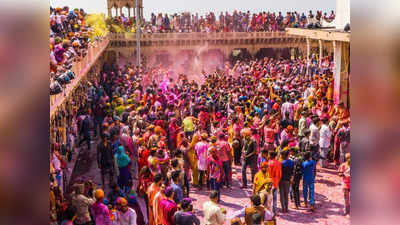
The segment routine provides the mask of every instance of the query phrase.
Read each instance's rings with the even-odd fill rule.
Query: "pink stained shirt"
[[[231,149],[229,143],[226,141],[220,140],[216,143],[218,147],[218,154],[222,162],[229,161],[230,159]]]
[[[234,136],[240,136],[240,132],[242,128],[240,125],[235,123],[233,126]]]
[[[164,225],[174,225],[174,215],[177,210],[177,205],[173,200],[167,199],[162,199],[160,203],[160,208],[162,212],[163,224]]]
[[[204,171],[206,170],[207,164],[207,156],[208,144],[202,141],[195,145],[195,150],[197,155],[198,163],[198,169]]]
[[[264,136],[265,142],[270,144],[274,143],[275,137],[274,135],[275,133],[273,128],[266,126],[264,128]]]
[[[103,204],[104,203],[99,202],[95,202],[91,207],[91,211],[94,217],[95,223],[97,225],[111,225],[111,222],[108,207]]]
[[[209,157],[208,162],[208,170],[210,178],[213,178],[218,180],[221,178],[222,172],[221,167],[222,169],[222,163],[220,159],[217,160],[212,157]]]
[[[343,173],[343,188],[348,189],[350,189],[350,182],[351,178],[350,173],[350,166],[347,165],[347,163],[343,163],[339,168],[339,172]]]

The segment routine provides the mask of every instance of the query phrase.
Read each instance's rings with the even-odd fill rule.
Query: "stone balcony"
[[[141,34],[141,53],[146,56],[153,57],[161,53],[167,53],[173,56],[185,51],[197,51],[199,54],[201,51],[218,50],[226,57],[235,49],[247,49],[251,55],[255,55],[258,50],[265,48],[297,48],[306,53],[306,38],[300,36],[288,34],[287,32],[229,32],[227,33],[165,33]],[[102,55],[102,62],[115,62],[115,55],[130,57],[134,56],[136,51],[136,33],[109,33],[103,40],[92,45],[88,50],[88,55],[74,64],[72,70],[76,73],[76,78],[69,84],[65,87],[63,92],[57,95],[50,96],[50,115],[53,115],[59,106],[63,105],[64,100],[68,97],[85,77],[88,72]],[[310,47],[318,47],[318,41],[311,42]]]
[[[197,47],[206,46],[210,49],[219,49],[224,55],[228,55],[233,49],[243,48],[248,49],[251,54],[254,54],[262,48],[291,48],[306,47],[306,39],[302,37],[291,35],[285,32],[230,32],[226,33],[163,33],[141,34],[141,52],[146,56],[158,51],[168,51],[173,55],[182,50],[190,50]],[[109,50],[113,50],[125,55],[135,53],[136,43],[136,33],[113,33],[109,35],[110,41]]]

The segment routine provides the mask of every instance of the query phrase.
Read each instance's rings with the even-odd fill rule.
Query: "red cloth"
[[[163,199],[160,203],[160,207],[162,212],[163,224],[164,225],[175,225],[174,218],[174,214],[177,210],[177,205],[173,200],[167,199]]]
[[[268,173],[271,178],[273,181],[273,186],[276,188],[278,188],[280,180],[281,180],[282,174],[282,166],[280,162],[278,160],[274,159],[275,160],[269,160],[268,163]]]
[[[141,195],[144,195],[146,191],[149,187],[153,181],[153,176],[150,172],[150,175],[148,176],[141,175],[139,178],[139,181],[138,190]]]

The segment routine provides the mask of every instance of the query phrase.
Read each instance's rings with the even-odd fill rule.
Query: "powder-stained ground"
[[[341,179],[337,174],[336,169],[319,169],[317,174],[315,188],[315,211],[312,213],[303,208],[297,210],[293,209],[295,203],[289,202],[289,213],[285,214],[278,213],[277,224],[281,225],[304,224],[341,225],[346,225],[350,224],[350,218],[343,215],[344,211],[344,202]],[[71,181],[91,179],[101,188],[101,181],[100,172],[97,166],[96,158],[95,143],[92,143],[92,147],[91,151],[81,149],[76,149],[76,153],[73,158],[73,161],[69,165],[72,172]],[[227,210],[227,218],[231,217],[233,212],[242,208],[250,205],[251,185],[246,189],[240,189],[241,181],[241,167],[233,167],[233,184],[232,189],[221,189],[221,206]],[[202,212],[202,204],[208,200],[209,191],[205,188],[201,191],[196,188],[191,188],[190,196],[193,200],[193,204],[197,214],[203,223]],[[143,199],[139,199],[142,210],[145,214],[145,207]],[[278,193],[278,208],[280,208],[279,197]],[[250,179],[250,173],[247,178]],[[105,191],[108,192],[108,187]]]

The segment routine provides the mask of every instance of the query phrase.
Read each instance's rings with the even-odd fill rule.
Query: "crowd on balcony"
[[[82,9],[71,9],[67,6],[60,8],[61,7],[56,8],[50,7],[50,66],[50,79],[51,87],[50,93],[53,94],[61,93],[63,85],[69,83],[75,76],[71,70],[74,62],[77,62],[86,56],[89,46],[92,42],[98,40],[95,38],[91,38],[92,29],[86,22],[86,17],[87,13]]]
[[[298,218],[303,214],[310,215],[314,210],[316,193],[321,191],[313,185],[322,180],[316,178],[319,168],[336,168],[339,175],[343,177],[343,196],[345,200],[344,213],[350,214],[350,118],[349,111],[343,103],[334,104],[333,97],[332,57],[325,57],[321,68],[314,54],[309,64],[303,59],[260,58],[226,63],[225,67],[201,74],[203,82],[192,81],[186,73],[172,79],[167,71],[171,68],[159,66],[151,67],[144,62],[140,67],[130,66],[104,66],[102,71],[88,85],[87,92],[80,97],[81,102],[75,102],[71,113],[60,113],[59,117],[69,116],[66,136],[75,136],[76,143],[67,145],[77,147],[70,151],[97,151],[94,172],[102,179],[98,186],[93,181],[85,180],[77,181],[69,193],[61,193],[58,172],[62,170],[64,157],[59,143],[51,143],[51,167],[52,171],[50,195],[52,224],[88,224],[141,225],[172,224],[177,225],[200,224],[195,212],[202,209],[205,224],[225,224],[226,211],[220,203],[224,195],[232,193],[231,188],[240,188],[232,179],[232,168],[241,169],[241,187],[252,193],[250,205],[234,213],[236,217],[230,224],[261,224],[265,221],[273,222],[275,218],[295,210]],[[200,191],[207,186],[210,200],[203,203],[202,208],[193,208],[190,189]],[[139,198],[145,199],[145,207],[139,207]],[[246,174],[250,167],[251,177]],[[133,180],[139,183],[133,186]],[[253,183],[251,190],[248,184]],[[303,187],[300,193],[300,183]]]
[[[204,16],[197,13],[193,14],[188,12],[179,14],[170,15],[161,13],[157,14],[152,13],[150,19],[143,22],[141,28],[143,33],[162,33],[173,32],[177,33],[198,32],[241,32],[284,31],[286,27],[301,28],[316,28],[321,27],[323,23],[331,23],[335,18],[335,14],[332,10],[330,14],[319,11],[314,13],[310,10],[307,16],[305,13],[291,12],[284,14],[280,12],[276,13],[266,12],[265,11],[257,13],[243,12],[235,10],[232,14],[227,12],[222,12],[218,15],[212,12],[205,14]],[[135,24],[135,18],[128,18],[123,15],[112,19],[110,24],[118,25],[120,29],[110,26],[111,31],[118,32],[134,31],[136,29],[131,26]]]

